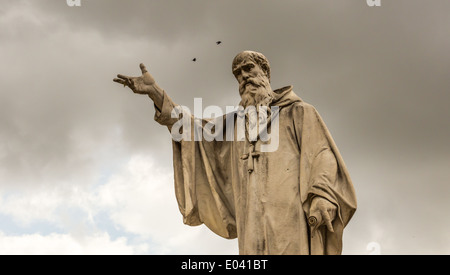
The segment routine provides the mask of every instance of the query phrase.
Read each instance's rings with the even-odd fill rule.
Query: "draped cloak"
[[[279,134],[278,149],[272,152],[260,152],[261,144],[270,143],[259,140],[254,144],[254,151],[260,155],[253,159],[253,172],[248,172],[249,160],[242,157],[249,153],[250,143],[246,140],[241,141],[215,140],[185,141],[173,141],[173,162],[176,199],[185,224],[193,226],[204,224],[217,235],[229,239],[238,238],[239,254],[341,254],[343,230],[356,210],[356,199],[354,189],[345,164],[324,122],[314,107],[301,100],[293,91],[291,85],[274,91],[276,96],[271,106],[279,106],[278,118]],[[332,223],[334,233],[321,226],[312,236],[307,220],[312,199],[316,196],[325,198],[337,207],[336,215]],[[172,109],[177,105],[164,93],[163,104],[160,111],[155,105],[155,121],[171,129],[178,118],[171,118]],[[235,122],[237,114],[232,112],[225,115],[220,119]],[[202,131],[207,120],[200,123],[193,123],[192,131]],[[224,129],[215,129],[215,134],[226,135],[226,123],[222,123]]]

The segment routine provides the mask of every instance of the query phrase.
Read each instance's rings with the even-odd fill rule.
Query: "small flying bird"
[[[195,61],[198,59],[194,58],[192,60],[193,62],[197,62]]]
[[[219,45],[223,42],[220,41],[217,41],[216,44]]]

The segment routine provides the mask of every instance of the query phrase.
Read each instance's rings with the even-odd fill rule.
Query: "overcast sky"
[[[333,136],[347,165],[357,193],[358,209],[344,233],[344,254],[367,254],[375,252],[370,244],[376,242],[381,254],[450,254],[450,145],[450,50],[450,2],[446,0],[381,0],[381,7],[369,7],[364,0],[307,0],[289,1],[249,0],[204,1],[172,0],[81,0],[81,7],[69,7],[64,0],[0,1],[0,254],[238,254],[237,241],[221,239],[203,226],[190,227],[183,224],[174,195],[171,140],[169,132],[153,120],[154,108],[148,97],[136,95],[112,81],[116,74],[140,75],[139,63],[143,63],[175,102],[193,108],[194,97],[203,98],[203,105],[234,106],[239,103],[238,86],[231,72],[232,58],[242,50],[261,51],[270,60],[273,89],[292,84],[296,93],[319,111]]]

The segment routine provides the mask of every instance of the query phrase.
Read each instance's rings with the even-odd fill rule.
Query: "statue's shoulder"
[[[318,112],[314,106],[306,102],[302,101],[296,101],[298,102],[294,102],[289,106],[285,106],[289,108],[287,111],[291,117],[295,118],[299,119],[298,118],[302,119],[306,116],[307,117],[317,117],[319,113]]]
[[[307,111],[311,111],[316,110],[314,106],[302,100],[303,101],[298,101],[294,102],[291,104],[291,108],[302,112]]]

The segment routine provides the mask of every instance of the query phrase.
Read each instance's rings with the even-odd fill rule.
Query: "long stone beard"
[[[245,108],[249,106],[254,106],[258,108],[260,106],[264,106],[269,107],[274,98],[272,89],[268,80],[265,76],[260,75],[253,78],[251,78],[244,82],[239,85],[239,90],[241,97],[241,101],[239,105]]]
[[[246,117],[246,127],[247,137],[250,142],[256,141],[257,137],[267,125],[270,119],[271,113],[270,105],[275,97],[267,78],[263,76],[258,76],[248,80],[240,85],[239,89],[241,96],[240,106],[248,110],[245,115]]]

